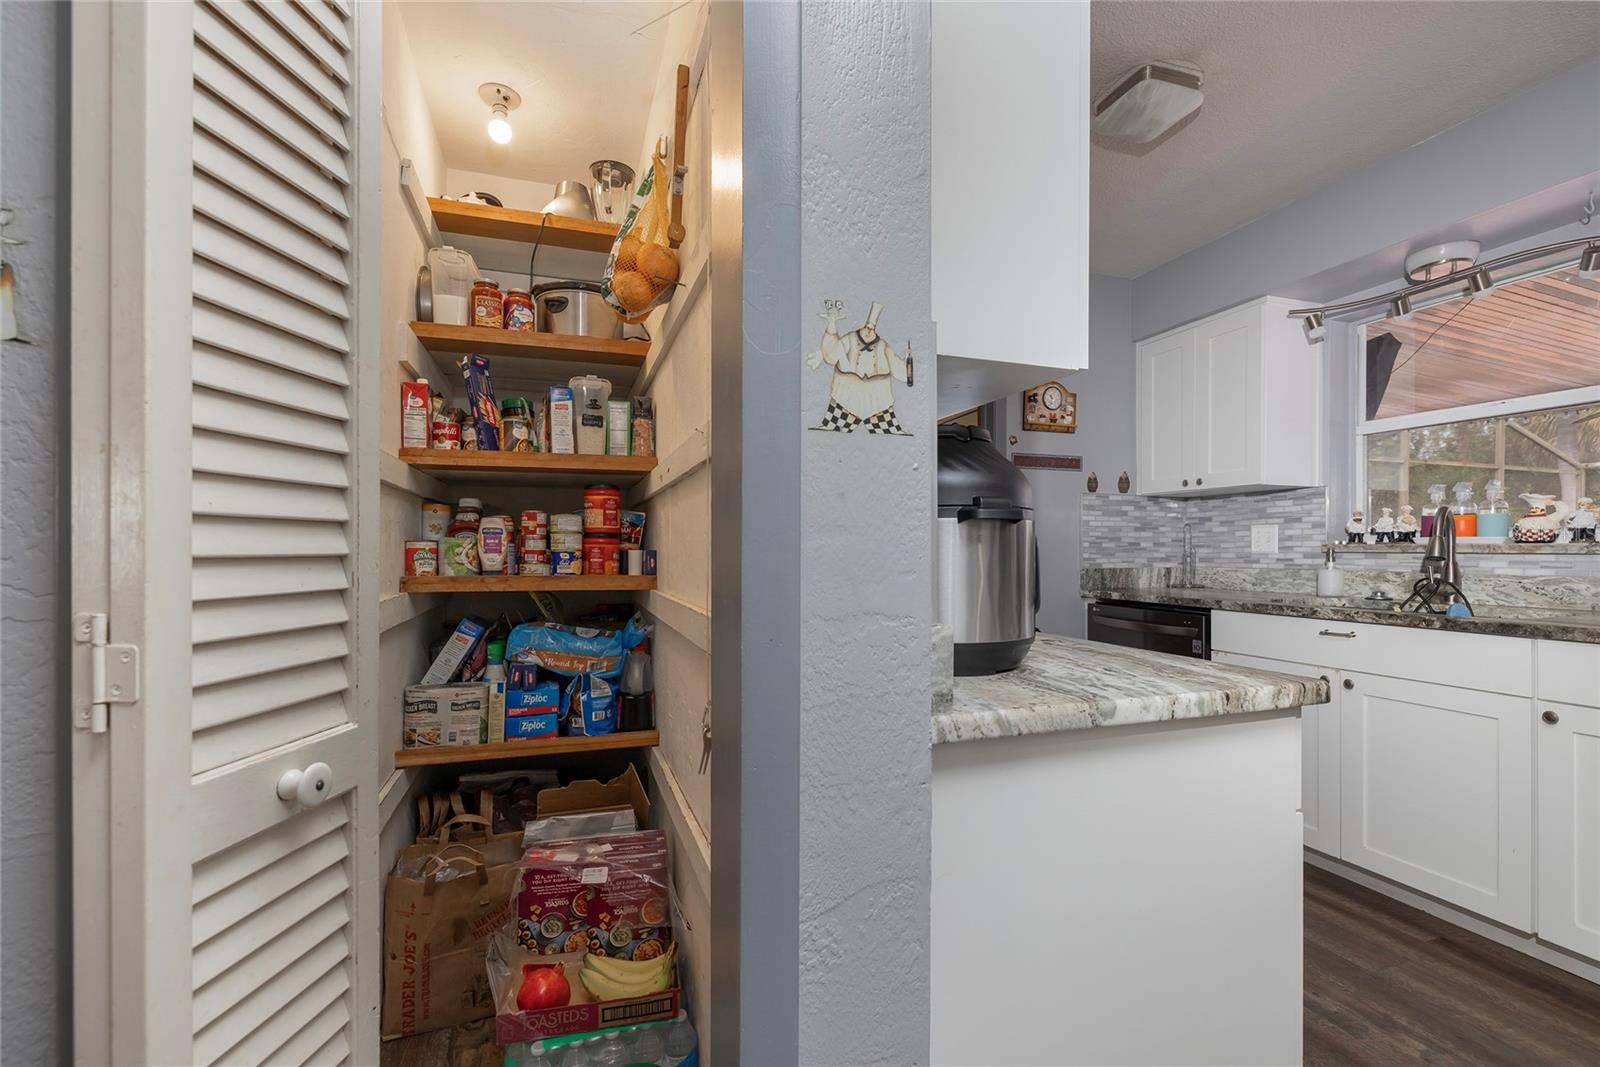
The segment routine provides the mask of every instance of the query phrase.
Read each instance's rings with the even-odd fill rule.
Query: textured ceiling
[[[446,166],[547,184],[570,178],[589,181],[589,163],[608,158],[638,165],[668,21],[661,17],[681,5],[673,0],[625,0],[621,2],[430,2],[394,4],[400,11]],[[506,83],[522,95],[522,105],[509,116],[515,135],[509,145],[494,145],[485,132],[491,110],[478,96],[478,85],[491,81]]]
[[[1203,109],[1163,139],[1130,151],[1097,139],[1091,153],[1091,265],[1095,272],[1133,278],[1398,150],[1414,145],[1600,49],[1600,2],[1514,2],[1299,0],[1095,0],[1092,9],[1092,85],[1095,95],[1135,65],[1157,59],[1180,59],[1204,70]],[[1572,101],[1572,121],[1593,123],[1595,101]]]

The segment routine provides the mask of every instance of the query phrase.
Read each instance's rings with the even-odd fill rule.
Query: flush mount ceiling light
[[[1408,254],[1404,266],[1406,280],[1412,283],[1426,282],[1470,268],[1476,261],[1481,249],[1479,242],[1470,240],[1460,240],[1427,245]]]
[[[1163,61],[1139,66],[1120,77],[1113,86],[1095,101],[1092,112],[1092,125],[1096,132],[1140,144],[1153,141],[1200,108],[1204,98],[1200,88],[1204,77],[1199,68],[1172,61]]]
[[[487,133],[491,140],[498,144],[507,144],[512,140],[513,129],[508,119],[508,113],[520,106],[521,98],[517,92],[503,83],[483,83],[478,90],[480,98],[491,107],[491,117],[487,125]]]

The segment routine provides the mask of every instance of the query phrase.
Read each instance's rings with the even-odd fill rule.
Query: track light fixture
[[[1323,312],[1313,311],[1304,317],[1303,324],[1308,342],[1314,344],[1322,342],[1326,336],[1326,330]]]
[[[1600,276],[1600,243],[1588,245],[1582,254],[1579,265],[1579,273],[1583,278],[1590,279]]]
[[[1391,318],[1398,321],[1408,321],[1412,315],[1411,301],[1403,294],[1394,298],[1390,303]]]
[[[1495,285],[1491,276],[1487,270],[1480,269],[1470,274],[1467,280],[1468,286],[1468,295],[1473,298],[1480,298],[1488,296],[1493,292]]]

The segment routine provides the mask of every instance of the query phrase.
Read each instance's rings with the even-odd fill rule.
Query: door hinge
[[[74,642],[88,646],[90,654],[90,690],[88,695],[74,701],[74,726],[98,734],[107,731],[109,705],[135,703],[140,697],[140,651],[137,645],[109,643],[109,620],[105,613],[79,613],[74,616]]]

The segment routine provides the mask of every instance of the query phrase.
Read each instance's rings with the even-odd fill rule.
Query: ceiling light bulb
[[[1600,244],[1590,244],[1585,249],[1580,259],[1579,272],[1583,278],[1590,279],[1600,276]]]
[[[513,130],[508,120],[506,107],[500,103],[493,106],[493,114],[487,125],[487,132],[492,141],[498,144],[507,144],[512,140]]]
[[[1411,318],[1412,310],[1409,299],[1404,295],[1399,295],[1392,300],[1390,305],[1391,317],[1398,321],[1406,321]]]
[[[1315,344],[1324,340],[1326,336],[1326,329],[1323,312],[1311,312],[1304,317],[1303,324],[1308,342]]]
[[[1468,277],[1468,295],[1473,298],[1479,298],[1486,297],[1494,291],[1495,287],[1492,277],[1487,270],[1479,269]]]

